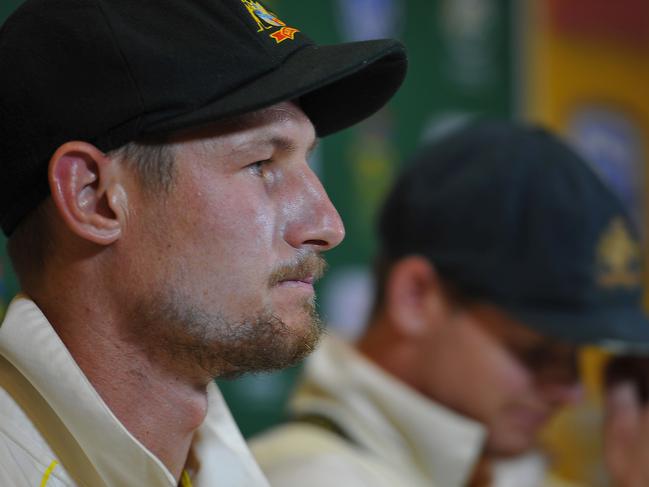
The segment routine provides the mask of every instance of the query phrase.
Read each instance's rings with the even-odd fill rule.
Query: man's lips
[[[292,284],[313,287],[313,285],[324,273],[326,266],[324,259],[318,254],[314,252],[302,253],[297,256],[291,261],[280,264],[272,271],[269,277],[269,286],[273,287],[280,284],[285,285]]]
[[[315,281],[314,276],[307,276],[303,277],[291,277],[283,280],[277,283],[281,285],[285,285],[298,284],[307,285],[312,287]]]

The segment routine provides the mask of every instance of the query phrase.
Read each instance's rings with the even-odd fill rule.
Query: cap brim
[[[638,353],[649,353],[649,319],[640,307],[625,307],[623,308],[610,308],[585,312],[581,311],[577,312],[514,310],[508,310],[514,317],[539,332],[578,345],[597,345],[614,351]]]
[[[404,46],[396,40],[375,40],[326,46],[308,45],[292,54],[281,66],[230,93],[179,116],[146,124],[145,133],[150,134],[170,132],[186,129],[271,106],[282,101],[299,99],[302,108],[312,121],[319,136],[324,136],[346,128],[368,117],[377,111],[393,96],[404,80],[407,68],[407,59]]]

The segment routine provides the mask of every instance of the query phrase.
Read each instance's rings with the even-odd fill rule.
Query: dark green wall
[[[23,2],[20,0],[4,0],[0,5],[0,20],[3,20],[19,6]]]
[[[510,48],[510,0],[417,0],[397,1],[377,0],[376,6],[392,5],[399,13],[392,25],[394,34],[406,43],[410,58],[410,70],[402,90],[380,114],[354,128],[328,138],[321,144],[319,170],[324,183],[346,224],[347,238],[341,246],[329,253],[330,276],[349,266],[367,266],[372,259],[374,248],[372,227],[376,208],[401,163],[417,147],[427,129],[469,114],[509,115],[512,109],[512,66]],[[280,419],[284,403],[300,368],[274,374],[248,377],[220,384],[245,434],[250,434]],[[320,43],[338,42],[360,32],[362,27],[343,29],[341,6],[355,4],[354,0],[329,1],[271,0],[269,4],[283,20],[305,32]],[[21,2],[15,0],[1,0],[0,20]],[[367,12],[361,15],[350,15],[348,24],[361,26],[372,14]],[[15,291],[15,281],[5,275],[5,300]]]

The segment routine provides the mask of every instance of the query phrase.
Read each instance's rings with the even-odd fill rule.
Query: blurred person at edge
[[[11,304],[0,329],[0,484],[4,487],[55,487],[264,486],[268,484],[245,443],[212,379],[288,366],[312,350],[321,331],[314,307],[313,283],[323,271],[322,253],[337,245],[344,236],[343,224],[307,159],[320,137],[348,127],[375,112],[395,93],[406,72],[405,50],[398,41],[382,40],[326,46],[315,45],[302,31],[267,11],[260,3],[246,0],[26,0],[0,29],[0,221],[23,292]]]
[[[252,450],[274,487],[364,486],[513,487],[568,485],[548,472],[548,463],[538,443],[539,431],[560,408],[581,399],[576,350],[580,344],[648,346],[649,323],[641,308],[641,262],[636,233],[619,201],[576,153],[544,129],[500,122],[480,122],[423,148],[397,181],[384,206],[379,221],[380,257],[377,264],[375,306],[364,334],[353,347],[329,335],[319,350],[307,361],[305,376],[291,402],[292,420],[252,441]],[[648,415],[640,416],[627,387],[617,387],[611,393],[608,435],[612,474],[621,486],[649,485],[636,454],[649,458],[641,438],[633,437],[637,424],[649,429]]]

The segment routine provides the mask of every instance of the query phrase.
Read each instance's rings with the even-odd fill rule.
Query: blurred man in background
[[[649,322],[641,309],[641,259],[637,236],[621,204],[579,156],[542,129],[489,122],[470,127],[424,149],[402,175],[384,205],[379,224],[380,253],[375,306],[365,333],[354,348],[330,336],[307,364],[304,379],[291,404],[293,420],[255,441],[253,450],[272,484],[278,486],[516,486],[562,485],[561,480],[547,476],[546,461],[538,452],[538,433],[558,409],[580,399],[577,345],[587,343],[622,346],[649,344]],[[610,442],[614,456],[628,459],[635,450],[629,428],[641,422],[623,408],[635,404],[627,386],[612,393],[610,431],[616,430],[617,440]],[[636,482],[645,472],[633,472],[618,459],[613,472],[622,485],[638,485],[622,479],[622,471]]]

